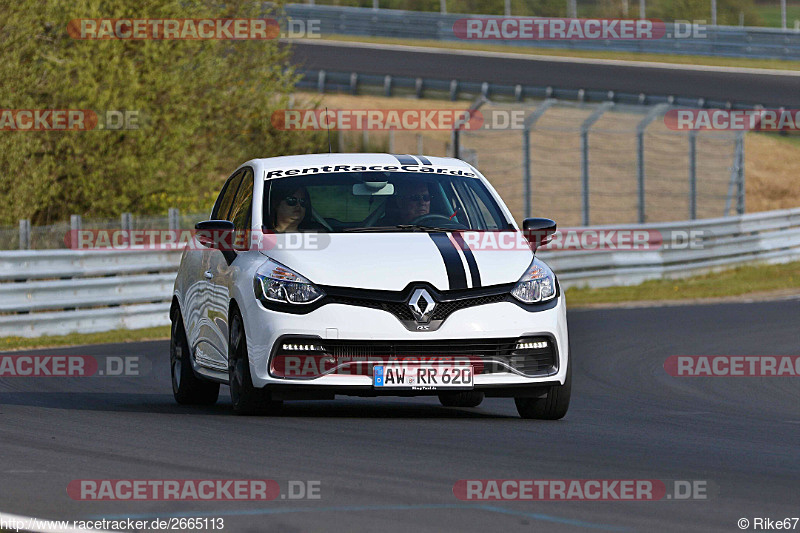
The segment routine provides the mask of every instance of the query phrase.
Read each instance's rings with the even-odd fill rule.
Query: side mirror
[[[557,225],[555,221],[547,218],[528,218],[523,220],[523,232],[526,238],[531,244],[534,250],[548,243],[557,229]]]
[[[226,220],[208,220],[197,223],[194,228],[197,230],[196,236],[199,242],[204,246],[211,249],[232,250],[234,223]]]

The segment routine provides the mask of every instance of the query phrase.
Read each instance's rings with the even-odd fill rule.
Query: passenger
[[[313,222],[311,200],[305,187],[294,187],[290,184],[289,186],[276,183],[270,188],[270,208],[269,213],[272,230],[278,233],[285,233],[309,231],[315,231],[319,229],[319,225]]]

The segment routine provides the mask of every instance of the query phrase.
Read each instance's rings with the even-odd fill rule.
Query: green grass
[[[743,296],[749,294],[791,290],[800,291],[800,261],[777,265],[759,265],[739,267],[721,272],[677,280],[658,280],[648,281],[636,286],[613,287],[596,289],[584,288],[571,288],[566,291],[568,306],[573,308],[591,304],[600,304],[645,301],[681,300]]]
[[[83,334],[76,333],[59,336],[44,336],[35,338],[13,337],[0,337],[0,351],[11,350],[45,348],[61,346],[99,344],[167,339],[170,335],[170,326],[160,326],[151,328],[128,330],[118,330],[106,332]]]
[[[762,21],[763,26],[781,28],[781,15],[780,4],[777,0],[774,4],[756,4],[756,10]],[[787,2],[787,29],[794,29],[795,20],[800,20],[800,5]]]
[[[471,50],[495,52],[517,53],[533,55],[617,60],[696,65],[748,68],[794,70],[800,70],[800,61],[791,61],[775,59],[757,59],[686,55],[677,55],[646,53],[602,51],[579,50],[517,46],[497,45],[482,43],[408,39],[358,36],[326,36],[322,39],[342,41],[434,47],[448,49]]]

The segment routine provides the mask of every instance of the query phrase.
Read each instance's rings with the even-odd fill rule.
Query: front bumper
[[[270,372],[271,359],[276,355],[276,347],[287,338],[318,338],[323,345],[326,340],[367,344],[385,344],[389,342],[422,344],[455,341],[463,345],[471,340],[478,344],[488,339],[505,339],[527,337],[547,337],[552,341],[556,362],[551,371],[529,377],[510,372],[475,373],[473,388],[495,396],[507,396],[509,391],[518,390],[518,396],[538,395],[543,387],[564,383],[568,362],[568,340],[565,299],[562,292],[554,305],[527,308],[507,301],[466,308],[453,312],[436,331],[410,331],[391,313],[373,308],[332,303],[322,306],[307,314],[291,314],[268,309],[256,302],[243,313],[253,382],[256,387],[268,387],[276,398],[285,397],[329,397],[331,393],[367,396],[387,395],[406,396],[432,394],[427,391],[377,391],[372,388],[372,376],[332,373],[311,379],[274,376]]]

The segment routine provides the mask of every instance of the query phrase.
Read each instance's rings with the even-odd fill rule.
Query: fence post
[[[697,215],[697,207],[696,203],[697,199],[697,190],[696,186],[697,182],[696,171],[696,147],[698,130],[690,130],[689,135],[689,214],[690,220],[695,220]]]
[[[82,228],[82,219],[80,215],[70,215],[70,247],[73,248],[77,247],[78,243],[77,241],[78,233]]]
[[[524,212],[524,218],[531,218],[531,180],[530,157],[530,130],[524,126],[522,133],[523,153],[523,183],[525,207]]]
[[[391,153],[395,153],[395,132],[394,128],[389,129],[388,138],[388,152]]]
[[[733,204],[734,195],[736,195],[736,214],[743,214],[744,210],[744,201],[743,170],[741,167],[743,164],[743,132],[738,132],[736,138],[733,164],[731,167],[731,173],[728,188],[723,216],[728,216]]]
[[[638,202],[638,222],[641,224],[646,222],[645,201],[645,168],[644,137],[645,131],[649,124],[669,108],[671,104],[658,104],[651,109],[646,115],[637,125],[637,180]]]
[[[131,231],[133,228],[133,221],[131,213],[121,213],[121,229],[124,231]]]
[[[29,219],[19,219],[19,250],[27,250],[31,249],[31,224]]]
[[[525,218],[530,218],[532,210],[531,175],[530,168],[530,131],[536,122],[551,106],[557,102],[557,99],[548,98],[533,111],[523,122],[523,180],[525,211]]]
[[[320,93],[325,93],[326,74],[325,70],[320,70],[318,74],[318,92]]]
[[[459,119],[455,121],[455,124],[451,133],[452,157],[460,159],[460,135],[462,130],[472,118],[472,113],[480,108],[485,103],[490,102],[483,94],[474,100],[467,111],[466,118],[466,122]]]
[[[387,97],[391,97],[392,95],[392,76],[387,74],[384,78],[384,96]]]
[[[458,85],[459,85],[457,80],[451,80],[450,85],[449,96],[451,101],[455,101],[457,100],[458,92]]]
[[[582,185],[582,202],[583,214],[582,219],[584,227],[590,225],[589,194],[589,153],[588,134],[591,127],[607,110],[614,106],[614,102],[607,102],[602,103],[582,124],[580,129],[581,137],[581,163]]]
[[[738,168],[739,173],[738,180],[737,203],[737,214],[742,215],[745,213],[745,155],[744,132],[737,132],[737,138]]]
[[[420,155],[424,155],[424,144],[423,137],[421,133],[417,133],[416,136],[417,150],[417,154]]]
[[[169,230],[174,231],[178,230],[180,227],[180,213],[178,208],[169,208],[168,213],[168,220]]]

